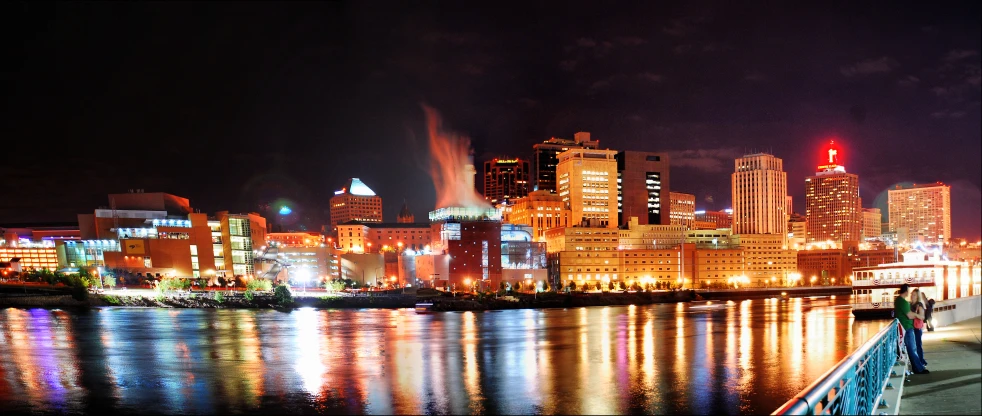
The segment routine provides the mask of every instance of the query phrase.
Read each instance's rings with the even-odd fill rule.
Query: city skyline
[[[886,210],[886,192],[898,184],[943,182],[951,185],[953,237],[977,238],[982,232],[980,185],[979,49],[978,4],[964,3],[962,7],[879,7],[855,4],[842,14],[799,6],[794,10],[734,10],[720,4],[702,8],[631,5],[598,22],[587,7],[559,11],[533,7],[526,16],[514,16],[505,9],[470,12],[448,5],[374,11],[362,5],[298,4],[275,9],[262,5],[236,5],[237,14],[212,20],[187,17],[188,5],[171,4],[153,10],[140,4],[7,5],[18,48],[10,51],[23,65],[8,71],[8,80],[17,79],[5,109],[5,136],[16,138],[8,151],[23,158],[1,176],[18,195],[0,203],[0,222],[69,221],[78,213],[103,204],[102,195],[137,188],[183,195],[204,211],[251,211],[272,201],[288,201],[298,214],[325,215],[330,197],[348,178],[360,177],[388,202],[405,199],[418,219],[434,208],[434,188],[427,171],[423,101],[440,111],[447,125],[472,139],[475,165],[500,155],[532,159],[532,145],[554,137],[572,138],[577,131],[589,132],[605,149],[670,153],[673,191],[695,194],[697,209],[718,210],[730,207],[728,166],[741,155],[763,149],[785,160],[789,192],[798,213],[804,213],[804,183],[828,140],[835,139],[851,172],[859,174],[863,206]],[[358,28],[371,17],[373,24],[394,26],[393,34],[366,34]],[[526,29],[496,30],[482,13]],[[383,218],[394,219],[402,204],[386,203]],[[295,44],[291,52],[272,52],[278,45],[269,38]],[[112,37],[123,25],[130,35],[126,41]],[[85,17],[70,22],[52,9]],[[44,45],[57,45],[59,53],[37,52]],[[334,37],[356,39],[345,47]],[[110,10],[130,19],[109,19]],[[882,42],[883,37],[902,38],[905,42]],[[930,143],[938,152],[917,151]],[[824,28],[803,34],[799,27]]]

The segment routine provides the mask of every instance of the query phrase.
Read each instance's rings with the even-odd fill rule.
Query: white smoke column
[[[437,110],[423,104],[422,106],[426,115],[431,157],[430,164],[430,172],[436,191],[436,209],[450,207],[491,208],[490,204],[476,191],[474,184],[474,176],[476,172],[470,153],[470,138],[443,129],[442,120]]]

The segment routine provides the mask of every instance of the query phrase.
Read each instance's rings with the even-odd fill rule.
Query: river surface
[[[102,308],[89,311],[8,308],[0,310],[0,414],[31,412],[57,413],[256,414],[340,413],[345,414],[603,414],[674,413],[717,414],[770,413],[877,332],[884,322],[853,321],[847,296],[816,298],[768,299],[707,303],[456,313],[418,315],[412,310],[237,310]]]

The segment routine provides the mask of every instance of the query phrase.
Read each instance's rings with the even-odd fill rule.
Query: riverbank
[[[596,306],[642,305],[710,300],[748,299],[781,296],[799,297],[804,296],[824,296],[850,293],[850,287],[816,287],[812,288],[791,288],[701,291],[686,290],[626,293],[562,293],[516,294],[508,296],[479,296],[458,293],[456,297],[446,293],[435,296],[418,297],[414,294],[383,294],[296,296],[292,304],[286,306],[278,304],[276,299],[270,293],[257,293],[250,299],[241,292],[220,292],[208,292],[173,294],[160,296],[122,295],[117,294],[105,295],[90,294],[87,300],[81,301],[74,299],[63,291],[41,292],[18,294],[8,293],[0,297],[0,307],[53,308],[78,308],[115,306],[132,307],[265,309],[307,307],[338,309],[353,309],[376,308],[386,309],[413,308],[419,300],[433,303],[430,311],[480,311],[537,308],[562,308]]]
[[[535,308],[557,308],[595,306],[642,305],[664,303],[686,302],[699,299],[693,291],[675,291],[677,292],[571,294],[541,293],[536,295],[522,294],[511,296],[477,296],[461,294],[427,297],[425,301],[433,303],[431,311],[478,311]],[[0,296],[0,307],[77,308],[115,306],[173,308],[230,308],[261,309],[282,308],[271,294],[256,294],[250,300],[240,293],[217,296],[213,293],[187,294],[149,297],[143,296],[101,295],[91,294],[86,301],[76,300],[65,294],[32,294]],[[413,308],[420,299],[416,295],[352,296],[327,296],[296,296],[293,303],[287,308],[304,307],[344,309],[383,308]]]

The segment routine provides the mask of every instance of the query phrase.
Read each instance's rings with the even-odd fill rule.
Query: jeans
[[[925,369],[919,355],[917,354],[916,341],[913,328],[904,330],[904,341],[909,360],[913,368],[915,373],[920,373]]]
[[[922,339],[923,329],[912,328],[912,332],[913,330],[916,343],[916,350],[922,366],[926,366],[927,363],[924,357],[923,349],[922,344]]]

